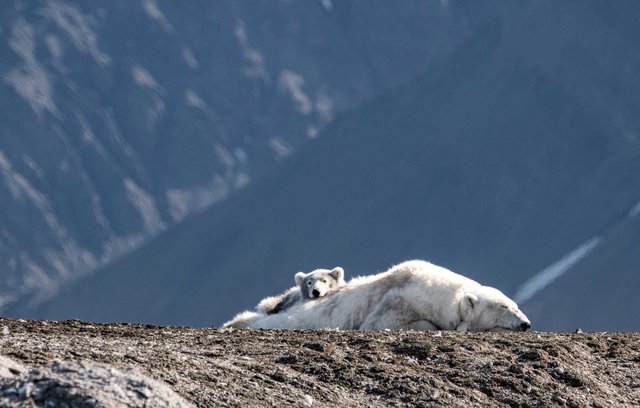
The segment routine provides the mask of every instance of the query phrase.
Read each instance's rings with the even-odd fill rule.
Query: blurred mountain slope
[[[25,2],[16,0],[0,3],[0,198],[0,307],[27,296],[30,301],[53,293],[61,282],[88,273],[138,246],[176,222],[223,199],[294,152],[297,147],[316,137],[335,115],[424,71],[429,62],[446,54],[465,36],[465,29],[451,23],[451,11],[438,2],[407,2],[400,5],[380,1],[333,5],[329,2],[243,1],[88,1],[54,0]]]
[[[292,284],[295,271],[342,265],[348,276],[374,273],[409,258],[428,259],[513,294],[522,282],[582,243],[618,224],[640,198],[640,81],[633,73],[640,69],[640,55],[633,39],[638,30],[630,16],[640,16],[636,2],[619,3],[604,11],[601,2],[541,2],[496,3],[492,13],[466,20],[475,34],[442,63],[434,63],[423,76],[338,118],[318,139],[305,146],[267,176],[225,202],[164,233],[144,247],[85,280],[37,310],[16,309],[14,313],[57,319],[70,317],[103,321],[126,321],[203,325],[219,324],[237,312]],[[473,15],[476,2],[451,2],[458,16]],[[637,282],[637,269],[622,268],[620,282]],[[560,309],[556,328],[576,328]],[[629,252],[619,248],[620,262],[634,264]],[[617,313],[609,324],[624,327],[624,313]],[[600,320],[586,322],[582,329],[600,329]]]

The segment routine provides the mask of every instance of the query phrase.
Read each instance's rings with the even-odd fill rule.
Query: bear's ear
[[[460,304],[460,308],[461,316],[463,321],[467,319],[472,312],[476,305],[478,301],[478,299],[476,295],[472,293],[466,293],[462,299]]]
[[[465,306],[472,310],[473,309],[474,309],[476,304],[478,301],[478,299],[476,295],[472,293],[466,293],[464,297]]]
[[[335,267],[330,273],[331,276],[338,281],[342,281],[344,278],[344,272],[343,268],[339,267]]]
[[[295,281],[296,285],[300,286],[303,282],[306,276],[306,273],[302,272],[299,272],[295,274]]]

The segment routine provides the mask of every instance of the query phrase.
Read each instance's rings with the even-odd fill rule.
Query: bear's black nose
[[[316,289],[315,288],[312,292],[312,296],[315,298],[319,297],[320,296],[320,292]]]
[[[526,322],[524,322],[520,324],[520,328],[522,332],[529,330],[531,326],[530,323]]]

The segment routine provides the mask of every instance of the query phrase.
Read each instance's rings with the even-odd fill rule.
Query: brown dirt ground
[[[203,329],[122,324],[99,324],[70,321],[61,322],[0,319],[0,354],[31,367],[59,360],[90,360],[120,367],[134,367],[153,378],[165,382],[177,393],[199,406],[363,407],[402,406],[479,406],[543,407],[552,406],[585,407],[625,407],[640,406],[640,333],[474,333],[391,331],[281,330],[239,330]]]

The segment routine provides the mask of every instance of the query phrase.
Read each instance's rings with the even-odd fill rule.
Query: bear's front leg
[[[456,328],[456,330],[460,332],[464,332],[468,331],[469,324],[470,323],[462,321]]]

